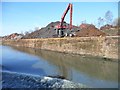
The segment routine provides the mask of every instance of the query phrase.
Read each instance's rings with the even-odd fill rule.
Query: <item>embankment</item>
[[[80,54],[85,54],[90,55],[103,57],[110,58],[118,59],[118,37],[112,37],[108,36],[110,37],[82,37],[66,38],[55,38],[39,39],[28,39],[12,40],[3,40],[2,44],[5,45],[18,46],[34,48],[38,49],[42,49],[55,51],[67,53]]]

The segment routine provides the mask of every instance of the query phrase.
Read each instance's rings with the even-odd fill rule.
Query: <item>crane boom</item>
[[[71,31],[72,28],[72,11],[73,11],[73,7],[71,3],[69,3],[68,7],[66,9],[64,12],[61,18],[61,22],[58,25],[55,26],[55,30],[56,30],[56,35],[58,35],[58,37],[61,37],[68,34],[66,31],[66,30],[68,30],[68,27],[70,31]],[[70,24],[69,24],[69,27],[65,25],[64,25],[64,20],[67,13],[68,13],[68,11],[70,10]],[[67,29],[65,30],[65,29]],[[64,30],[65,30],[65,31]],[[69,32],[69,31],[68,32]]]
[[[72,28],[72,14],[73,8],[71,3],[71,5],[70,8],[71,6],[70,11],[70,31]]]
[[[69,28],[71,31],[72,27],[72,10],[73,8],[71,3],[70,2],[67,8],[63,14],[61,18],[61,20],[59,28],[63,28],[64,26],[63,25],[64,19],[68,11],[70,10],[70,23]]]

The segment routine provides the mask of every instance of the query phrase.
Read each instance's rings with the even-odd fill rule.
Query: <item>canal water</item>
[[[52,76],[59,75],[63,76],[67,79],[74,82],[84,84],[90,87],[97,88],[117,88],[118,86],[118,62],[108,61],[110,60],[105,60],[102,58],[98,57],[94,57],[82,55],[77,55],[62,53],[49,51],[36,49],[27,48],[19,47],[1,46],[0,45],[0,49],[2,49],[2,63],[0,63],[2,67],[2,70],[14,72],[30,74],[44,76]]]

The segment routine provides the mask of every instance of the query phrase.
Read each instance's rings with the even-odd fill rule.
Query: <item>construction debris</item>
[[[58,21],[56,22],[52,22],[45,27],[42,28],[29,34],[24,36],[23,38],[27,39],[26,38],[28,39],[29,38],[50,38],[54,36],[55,34],[55,32],[54,27],[61,22]]]
[[[53,38],[57,37],[55,27],[57,25],[61,22],[57,21],[56,22],[52,22],[47,25],[47,26],[40,29],[32,32],[23,36],[23,35],[16,33],[11,34],[7,36],[1,37],[4,39],[22,39],[20,38],[25,39],[40,38]],[[75,38],[76,37],[83,37],[98,36],[104,36],[109,34],[105,32],[104,32],[101,30],[100,30],[97,28],[92,24],[82,24],[78,27],[73,25],[72,28],[72,30],[71,31]],[[64,25],[69,26],[69,24],[65,22],[64,21]],[[65,29],[63,30],[67,31],[68,30],[69,31],[71,30]],[[66,32],[68,33],[70,32]]]
[[[87,24],[83,23],[79,26],[81,30],[82,29],[89,29],[87,28],[91,29],[90,28],[92,29],[97,28],[92,24]]]
[[[108,35],[112,36],[116,36],[120,35],[120,30],[118,26],[115,26],[107,24],[103,26],[100,28],[100,30]]]
[[[23,39],[27,39],[36,38],[53,38],[57,37],[55,27],[57,25],[61,22],[57,21],[56,22],[52,22],[45,27],[33,32],[29,34],[24,36]],[[76,31],[78,30],[78,27],[73,25],[73,30]],[[67,26],[69,26],[69,24],[65,22],[63,23]],[[65,28],[64,30],[66,30]]]
[[[113,26],[108,24],[105,25],[100,28],[100,30],[104,30],[113,28]]]
[[[24,36],[22,34],[14,33],[3,37],[1,38],[6,40],[7,39],[20,39]]]
[[[90,24],[81,24],[80,27],[80,31],[76,32],[76,37],[85,37],[98,36],[105,36],[106,34],[95,27],[94,25]]]

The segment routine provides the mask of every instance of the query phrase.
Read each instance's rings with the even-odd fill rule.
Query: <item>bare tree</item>
[[[113,15],[111,11],[107,11],[105,14],[105,20],[107,24],[112,24],[113,19]]]
[[[83,24],[86,24],[86,20],[84,20],[80,22]]]
[[[31,33],[34,31],[31,29],[30,28],[28,32]]]
[[[118,19],[118,24],[117,24],[120,28],[120,16]]]
[[[115,26],[119,26],[120,28],[120,17],[115,19],[114,18],[112,25]]]
[[[98,25],[99,29],[103,24],[104,26],[104,19],[100,17],[98,19]]]
[[[113,26],[117,26],[118,24],[118,18],[117,18],[113,20],[112,24]]]
[[[27,31],[26,30],[25,35],[28,35],[30,33]]]
[[[22,30],[20,34],[24,36],[24,34]]]

